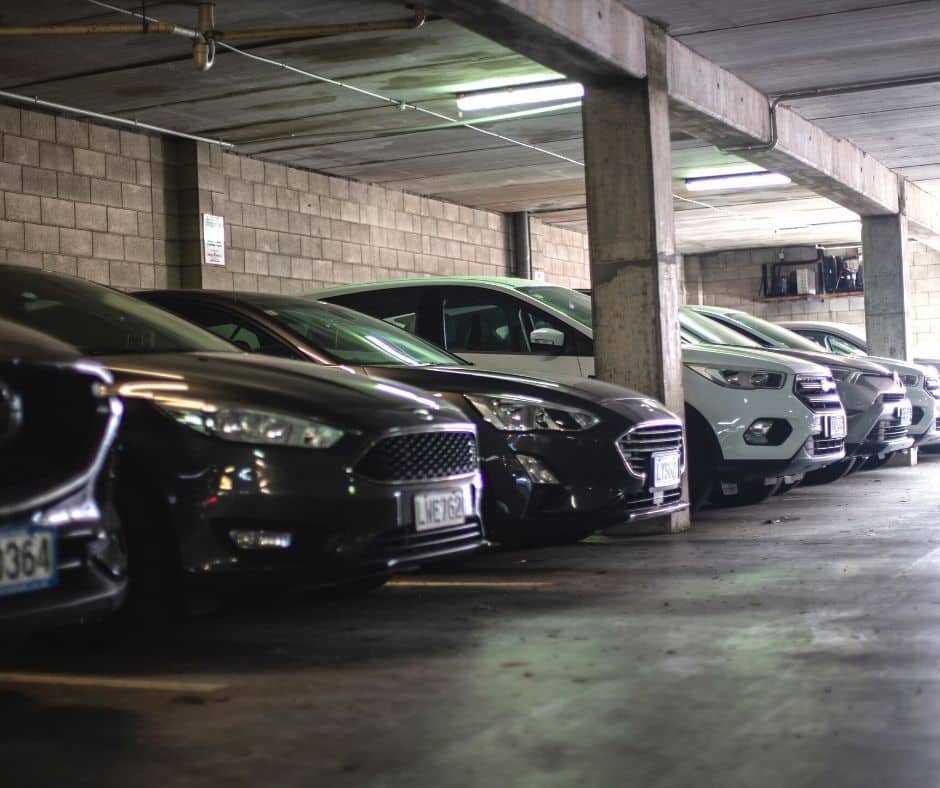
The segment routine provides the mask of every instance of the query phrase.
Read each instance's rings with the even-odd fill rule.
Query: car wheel
[[[686,427],[687,439],[689,495],[691,512],[697,512],[708,504],[717,481],[716,467],[720,458],[720,453],[710,427],[703,417],[695,411],[686,407]]]
[[[840,480],[850,473],[856,462],[855,457],[842,460],[824,468],[806,473],[802,484],[811,486],[827,484]]]
[[[766,501],[778,491],[783,482],[779,481],[768,486],[761,481],[751,481],[749,482],[738,482],[738,493],[728,495],[717,489],[712,497],[712,502],[717,506],[727,507],[755,505]]]

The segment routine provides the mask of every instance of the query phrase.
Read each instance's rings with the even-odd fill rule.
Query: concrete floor
[[[703,514],[688,535],[596,540],[567,548],[481,556],[463,572],[410,577],[364,599],[295,601],[284,608],[247,610],[190,623],[178,630],[145,632],[103,653],[65,654],[52,646],[35,644],[0,659],[0,782],[16,788],[38,786],[279,786],[656,786],[926,786],[940,783],[940,458],[928,458],[919,468],[869,472],[828,487],[798,490],[761,507]]]

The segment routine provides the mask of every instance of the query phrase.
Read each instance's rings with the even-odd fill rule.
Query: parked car
[[[111,394],[112,379],[101,366],[82,359],[74,348],[13,323],[0,319],[0,619],[4,634],[98,619],[119,608],[127,586],[124,541],[112,499],[112,447],[122,413],[121,402]]]
[[[868,357],[898,373],[912,403],[913,413],[910,433],[914,437],[916,446],[940,448],[940,391],[940,376],[935,366],[921,363],[909,364],[893,359],[869,356],[864,331],[861,327],[841,323],[818,321],[779,321],[778,324],[821,346],[824,350],[839,355]]]
[[[848,432],[846,440],[846,459],[815,474],[811,480],[820,483],[832,481],[862,466],[869,458],[883,456],[911,447],[914,441],[909,432],[913,416],[913,405],[897,373],[866,358],[841,356],[823,352],[817,345],[779,326],[739,310],[710,306],[685,306],[680,314],[703,316],[734,331],[737,335],[770,351],[798,357],[828,366],[832,372],[848,417]],[[924,394],[918,387],[915,393]]]
[[[681,490],[684,456],[681,421],[657,402],[635,392],[598,381],[578,380],[572,384],[550,383],[516,375],[480,372],[460,359],[395,326],[343,307],[298,297],[242,293],[164,290],[135,294],[140,298],[169,310],[252,352],[311,361],[319,364],[352,366],[361,372],[430,390],[463,411],[478,428],[484,478],[484,520],[489,538],[506,544],[525,545],[576,541],[607,525],[659,516],[687,508]]]
[[[763,351],[705,347],[685,343],[683,350],[687,442],[692,505],[701,506],[717,491],[723,503],[752,503],[764,499],[783,481],[843,459],[845,416],[828,370],[816,364]],[[339,304],[388,320],[486,369],[508,370],[552,380],[568,376],[594,376],[591,298],[571,289],[528,280],[491,277],[433,277],[330,288],[307,296]]]
[[[154,577],[170,588],[182,586],[171,578],[213,585],[260,583],[317,585],[340,583],[381,584],[392,572],[472,552],[484,541],[480,513],[481,483],[474,425],[446,403],[406,385],[371,379],[342,370],[239,352],[233,345],[167,312],[117,291],[74,278],[19,267],[1,266],[0,314],[70,342],[111,370],[125,405],[117,504],[129,537],[131,582],[147,586]]]

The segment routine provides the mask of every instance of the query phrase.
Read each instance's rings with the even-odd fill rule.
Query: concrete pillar
[[[633,388],[658,398],[677,414],[684,413],[680,341],[677,316],[681,275],[675,245],[672,199],[669,112],[666,79],[666,36],[660,28],[646,24],[647,79],[622,79],[609,84],[587,86],[582,109],[586,166],[586,191],[593,298],[596,377]],[[689,527],[687,515],[663,518],[658,530],[673,531]]]
[[[220,146],[208,143],[183,140],[177,143],[177,185],[179,220],[179,265],[181,286],[190,289],[232,289],[231,275],[225,267],[206,265],[204,257],[203,214],[217,212],[225,191],[224,175],[222,169],[222,150]]]
[[[903,214],[862,216],[862,241],[867,341],[871,355],[910,360],[913,354],[912,341],[912,317],[910,269],[907,236],[907,220]]]
[[[532,278],[531,236],[529,214],[526,210],[509,214],[512,236],[512,276],[527,279]]]

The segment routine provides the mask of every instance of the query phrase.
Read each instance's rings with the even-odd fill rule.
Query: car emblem
[[[23,418],[22,400],[9,386],[0,382],[0,446],[10,442],[19,430],[22,424]]]
[[[422,408],[414,410],[414,414],[424,421],[429,421],[433,420],[433,417],[429,410]]]

